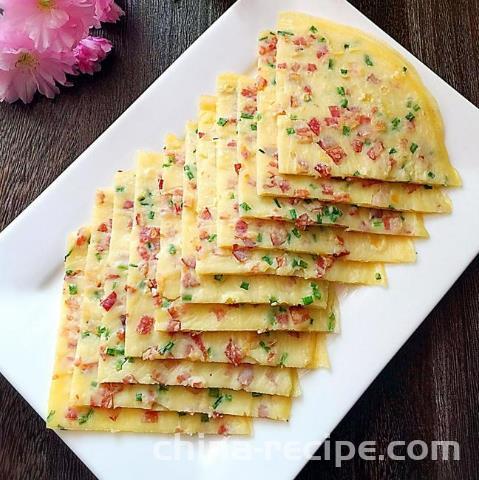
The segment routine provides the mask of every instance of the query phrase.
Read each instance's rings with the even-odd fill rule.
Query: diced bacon
[[[247,252],[249,250],[236,244],[234,244],[232,250],[232,254],[239,262],[243,262],[247,260],[248,256]]]
[[[294,40],[292,41],[294,45],[303,46],[303,47],[308,45],[311,42],[308,42],[306,38],[303,36],[298,36],[292,39]]]
[[[336,165],[340,164],[342,159],[347,155],[344,151],[340,146],[330,148],[326,150],[326,152],[332,159]]]
[[[334,259],[330,256],[321,256],[321,255],[317,257],[316,262],[316,270],[317,278],[321,278],[322,277],[326,274],[328,268],[330,268],[334,261]]]
[[[359,124],[364,125],[370,124],[371,122],[371,118],[365,115],[361,115],[363,114],[359,115],[358,120]]]
[[[376,142],[367,152],[368,157],[372,160],[376,160],[384,150],[384,146],[383,146],[382,142]]]
[[[164,185],[164,181],[163,178],[159,177],[158,180],[158,186],[159,190],[162,190]]]
[[[241,151],[240,153],[243,159],[248,160],[248,159],[250,155],[248,148],[244,146],[242,146]]]
[[[284,312],[278,311],[275,316],[275,319],[279,325],[283,326],[283,327],[289,324],[289,316],[287,312]]]
[[[194,271],[189,270],[191,271],[184,272],[181,279],[182,283],[183,288],[190,288],[198,286],[200,284],[194,272]]]
[[[191,378],[191,374],[188,372],[183,372],[178,375],[176,379],[179,384],[188,384],[188,380]]]
[[[301,139],[302,143],[311,143],[313,139],[313,134],[311,130],[307,127],[299,127],[301,128],[296,128],[296,133]]]
[[[283,255],[279,255],[275,257],[276,263],[278,268],[284,267],[286,263],[286,260],[284,256]]]
[[[322,45],[318,50],[316,54],[317,58],[320,59],[324,57],[324,56],[328,54],[328,48],[326,45]]]
[[[320,133],[320,123],[318,119],[314,117],[309,120],[308,125],[309,127],[315,135],[319,135]]]
[[[205,135],[205,133],[203,132],[198,132],[198,136],[200,139],[204,137]]]
[[[218,428],[218,432],[217,430],[218,435],[228,435],[229,430],[227,425],[223,424],[221,424]]]
[[[248,230],[248,224],[242,219],[240,219],[236,222],[235,227],[235,232],[238,237],[241,238],[245,236]]]
[[[359,153],[362,151],[363,145],[363,141],[357,139],[353,139],[352,143],[351,144],[354,151],[354,152]]]
[[[236,366],[240,364],[243,358],[243,354],[240,346],[235,344],[231,338],[230,338],[228,343],[224,351],[225,355],[232,364]]]
[[[310,192],[306,189],[296,189],[294,192],[294,196],[298,198],[305,199],[310,197]]]
[[[315,72],[317,70],[317,66],[316,65],[312,63],[308,63],[307,66],[307,71],[310,72]]]
[[[117,296],[116,292],[113,291],[105,298],[100,302],[101,306],[103,307],[105,311],[108,311],[113,307],[117,300]]]
[[[303,87],[303,91],[308,95],[312,95],[312,90],[310,86],[306,85]]]
[[[270,237],[273,246],[277,246],[282,245],[286,241],[288,237],[288,233],[285,227],[277,227],[271,232]]]
[[[290,188],[290,185],[288,181],[282,178],[278,185],[282,192],[283,193],[287,192]]]
[[[145,226],[140,229],[139,237],[140,243],[145,243],[157,241],[159,242],[160,236],[160,229],[157,227],[149,227]]]
[[[310,321],[311,317],[307,309],[304,308],[299,306],[295,306],[297,307],[290,307],[289,309],[290,311],[293,324],[297,325],[300,324],[305,323]]]
[[[180,314],[177,308],[175,307],[170,307],[167,309],[168,315],[169,313],[169,318],[167,326],[167,331],[170,332],[176,332],[181,330],[181,327]]]
[[[328,108],[332,117],[337,118],[339,118],[341,115],[341,111],[339,107],[337,106],[329,106]]]
[[[195,332],[190,334],[191,337],[193,341],[196,346],[201,352],[203,355],[204,359],[207,359],[208,355],[207,350],[203,341],[203,339],[201,333]]]
[[[319,174],[317,175],[321,178],[327,178],[331,177],[331,167],[328,165],[320,163],[319,163],[315,165],[314,170]]]
[[[140,319],[140,320],[136,328],[136,332],[141,335],[146,335],[151,333],[154,321],[153,317],[147,315],[143,315]]]
[[[238,176],[242,167],[242,164],[240,163],[235,163],[234,166],[235,171]]]
[[[144,410],[143,415],[143,420],[142,418],[143,423],[157,423],[158,421],[159,416],[159,412],[151,410]]]
[[[78,235],[76,239],[76,245],[79,246],[83,245],[88,239],[87,236],[79,231]]]
[[[249,88],[243,88],[241,91],[241,95],[248,98],[252,98],[254,99],[256,98],[257,92],[256,88],[252,87],[247,87]]]
[[[98,231],[103,232],[108,232],[108,226],[104,223],[103,223],[99,225],[98,230]]]
[[[337,118],[333,117],[326,117],[324,120],[327,126],[335,126],[339,125],[339,122]]]
[[[216,307],[212,308],[212,311],[215,315],[217,320],[219,321],[223,320],[226,314],[226,311],[221,307]]]
[[[297,97],[292,95],[290,98],[290,105],[292,108],[296,108],[299,107],[300,103]]]
[[[103,383],[94,393],[90,399],[90,406],[105,408],[114,408],[114,398],[115,394],[123,390],[123,385],[119,384],[107,383]]]
[[[195,269],[196,267],[196,258],[192,255],[184,257],[181,259],[184,265],[190,268]]]
[[[257,80],[257,90],[260,91],[264,90],[266,87],[268,83],[268,81],[263,77],[259,77]]]
[[[308,213],[304,213],[298,217],[294,222],[296,227],[297,227],[302,230],[305,230],[308,225],[311,225],[315,223],[309,218]]]
[[[260,404],[258,408],[258,417],[261,418],[268,418],[269,414],[269,409],[267,405],[265,404]]]
[[[65,413],[65,418],[69,420],[77,420],[78,418],[78,412],[75,408],[71,407],[69,407]]]
[[[244,365],[239,373],[237,379],[240,385],[243,387],[249,386],[252,382],[254,378],[254,374],[253,369],[251,365]]]
[[[123,208],[125,209],[129,209],[133,208],[134,204],[132,200],[125,200],[123,204]]]
[[[233,148],[237,146],[237,142],[234,140],[230,140],[227,144],[227,146]]]
[[[287,68],[287,64],[284,62],[280,63],[277,64],[277,69],[285,69]]]
[[[322,191],[324,195],[333,195],[334,193],[333,187],[327,183],[323,184],[325,185],[321,185],[321,191]]]

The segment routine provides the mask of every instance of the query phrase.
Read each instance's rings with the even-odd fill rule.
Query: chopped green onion
[[[164,355],[172,350],[175,344],[174,342],[170,341],[168,341],[161,349],[160,348],[158,352],[160,355]]]
[[[273,263],[273,261],[271,257],[266,255],[262,257],[263,262],[264,261],[271,266]]]
[[[313,296],[307,296],[302,298],[303,305],[311,305],[314,301]]]

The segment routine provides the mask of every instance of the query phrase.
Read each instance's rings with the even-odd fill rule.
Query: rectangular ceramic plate
[[[160,459],[170,453],[171,437],[145,435],[60,432],[60,436],[96,475],[103,479],[149,478],[152,474],[175,479],[265,478],[292,479],[307,461],[308,455],[334,428],[372,381],[438,302],[479,251],[479,169],[477,165],[477,140],[478,110],[349,4],[341,0],[240,0],[206,32],[85,152],[23,213],[0,235],[0,370],[41,416],[45,417],[59,310],[63,250],[67,233],[89,220],[95,188],[111,184],[115,169],[132,167],[135,150],[142,148],[160,149],[163,135],[170,131],[181,133],[186,121],[194,117],[199,94],[214,92],[216,74],[225,71],[247,72],[254,66],[257,33],[264,27],[273,27],[279,10],[297,10],[328,18],[360,28],[375,35],[403,53],[417,68],[428,88],[438,101],[445,121],[448,147],[452,161],[462,175],[464,188],[451,192],[455,213],[426,220],[432,238],[417,244],[418,264],[388,267],[390,286],[386,289],[365,287],[356,290],[342,302],[342,334],[330,342],[332,369],[308,374],[303,380],[304,394],[294,405],[290,424],[256,423],[254,438],[207,440],[202,451],[199,439],[188,440],[192,455],[188,458],[184,447],[180,462]],[[307,446],[301,455],[285,455],[279,445],[293,445]],[[167,442],[159,449],[158,441]],[[244,460],[246,450],[250,460]],[[181,91],[182,102],[177,103]]]

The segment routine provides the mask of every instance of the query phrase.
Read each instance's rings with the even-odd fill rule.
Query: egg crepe
[[[278,117],[278,166],[281,173],[316,175],[322,172],[334,177],[358,177],[422,184],[456,186],[461,184],[460,177],[450,163],[444,141],[443,123],[436,103],[427,91],[413,66],[394,50],[361,31],[325,20],[297,13],[282,12],[277,26],[276,101],[284,114]]]

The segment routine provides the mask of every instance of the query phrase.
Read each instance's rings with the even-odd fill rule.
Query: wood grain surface
[[[440,303],[364,394],[332,434],[331,440],[350,440],[357,445],[364,440],[375,440],[382,449],[392,440],[457,440],[461,451],[461,461],[364,461],[356,458],[336,468],[333,461],[309,462],[298,478],[367,479],[477,479],[479,468],[479,382],[478,378],[479,354],[479,260],[477,257]],[[76,79],[74,88],[66,89],[53,101],[38,99],[28,106],[0,104],[0,229],[4,228],[25,208],[80,154],[218,17],[234,2],[225,0],[120,0],[128,15],[117,25],[108,26],[102,33],[114,43],[114,52],[97,75]],[[479,83],[478,0],[353,0],[353,4],[472,102],[479,104]],[[4,378],[0,376],[0,479],[89,479],[94,477],[51,431],[46,430],[43,422]]]

